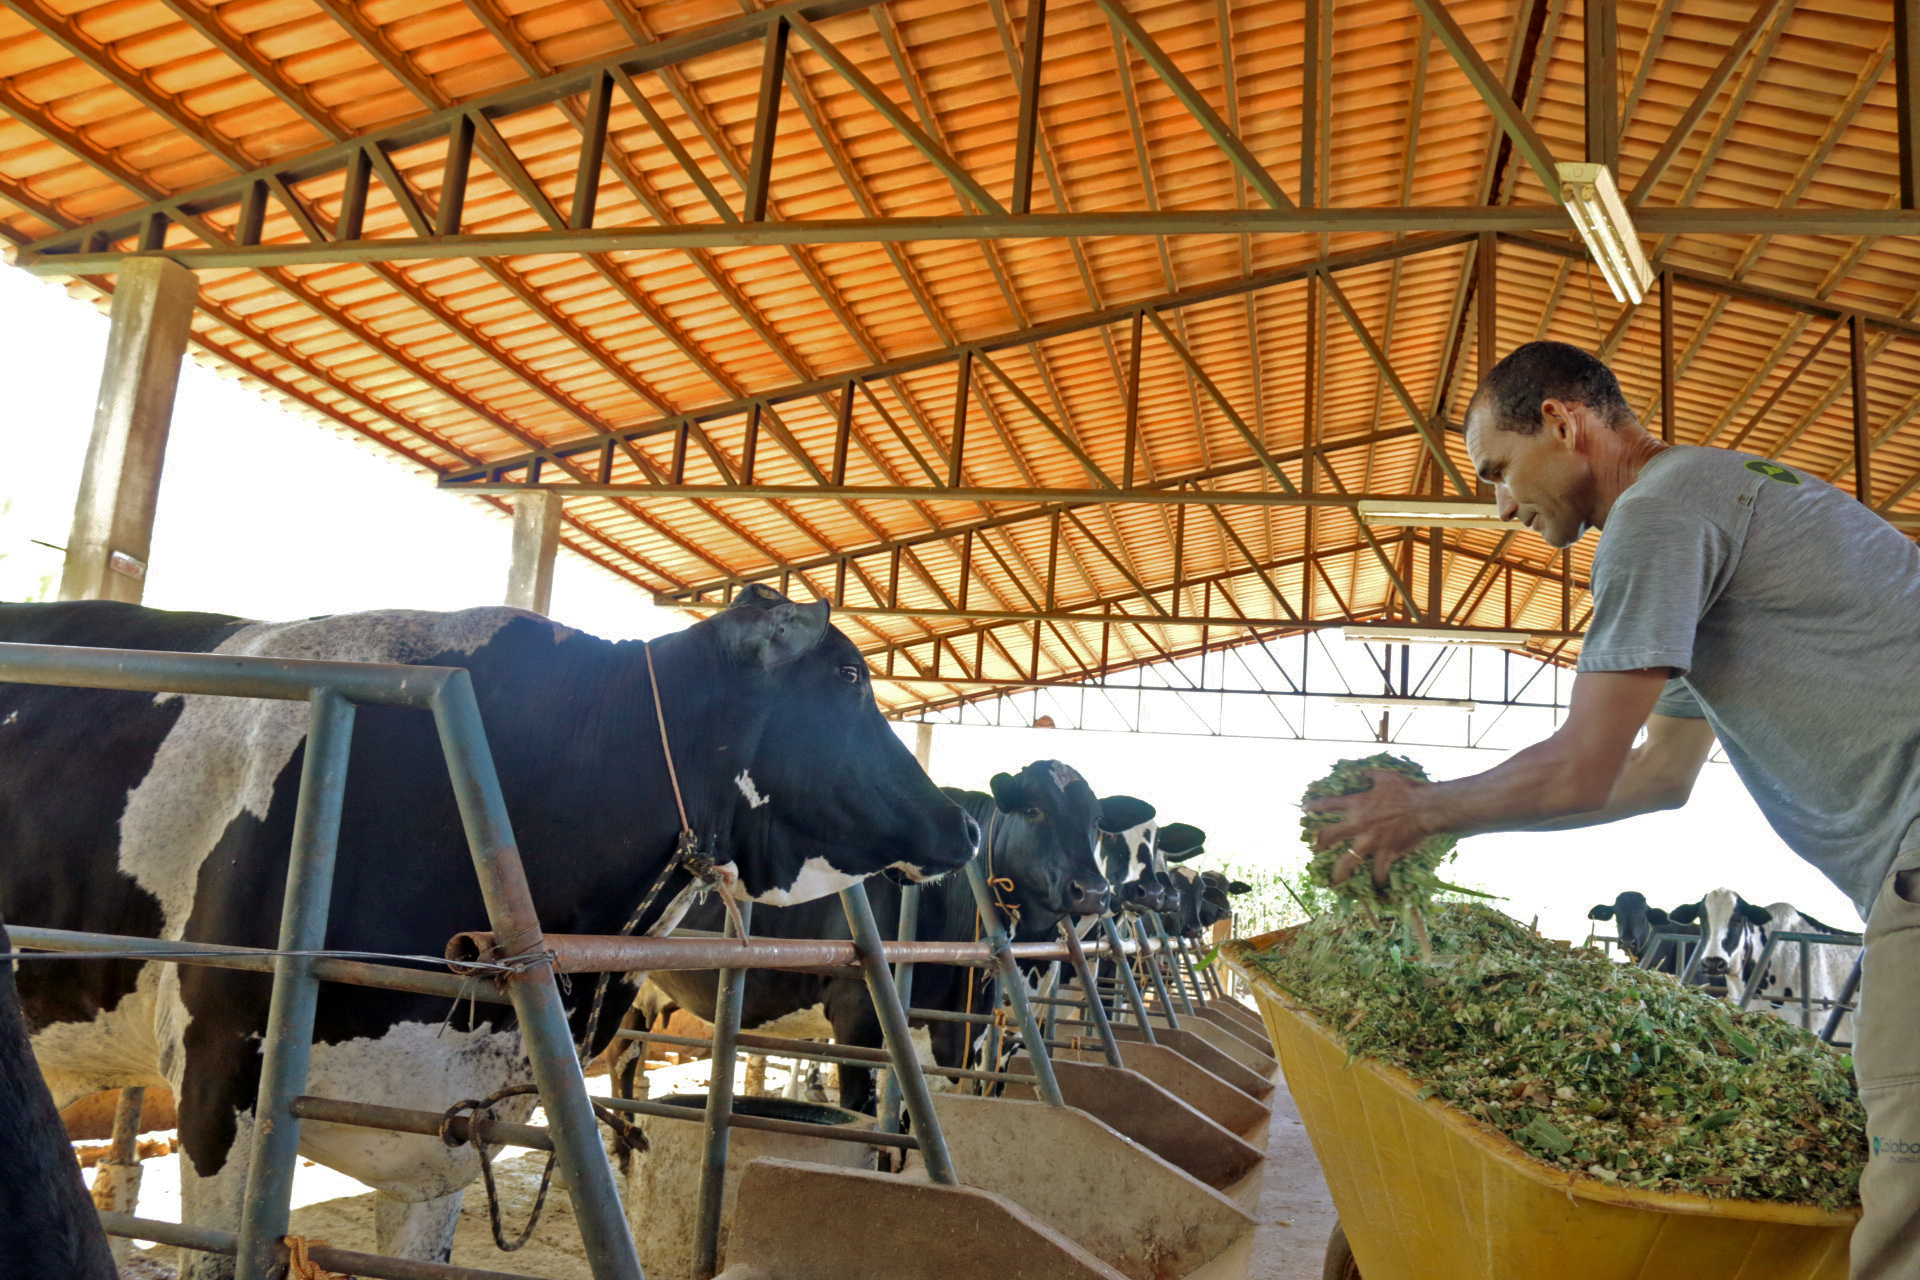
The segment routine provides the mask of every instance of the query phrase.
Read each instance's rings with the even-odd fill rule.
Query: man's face
[[[1550,400],[1544,407],[1542,429],[1530,435],[1495,429],[1492,412],[1477,406],[1470,410],[1465,437],[1477,475],[1495,486],[1496,507],[1501,518],[1522,523],[1554,547],[1568,547],[1578,540],[1591,522],[1594,486],[1592,466],[1581,445],[1589,427],[1581,407]]]

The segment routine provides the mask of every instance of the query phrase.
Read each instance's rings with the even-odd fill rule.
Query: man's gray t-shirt
[[[1714,448],[1675,446],[1651,458],[1609,514],[1592,568],[1594,608],[1578,664],[1580,672],[1672,667],[1674,676],[1655,711],[1670,716],[1706,716],[1742,780],[1780,837],[1849,895],[1865,919],[1885,873],[1920,811],[1920,548],[1851,496],[1807,474],[1769,461]]]

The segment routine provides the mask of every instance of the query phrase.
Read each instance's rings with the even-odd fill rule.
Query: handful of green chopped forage
[[[1362,866],[1340,886],[1330,880],[1336,863],[1350,848],[1346,842],[1313,854],[1308,870],[1313,882],[1333,890],[1342,908],[1362,907],[1368,912],[1377,907],[1405,917],[1410,911],[1415,929],[1435,894],[1444,891],[1473,893],[1440,880],[1435,869],[1453,855],[1457,838],[1439,834],[1423,842],[1415,851],[1395,862],[1390,869],[1388,885],[1382,890],[1373,884],[1370,867]],[[1338,762],[1330,775],[1308,786],[1302,804],[1323,797],[1361,793],[1373,788],[1368,770],[1390,770],[1421,781],[1429,780],[1424,768],[1409,758],[1383,753],[1371,757]],[[1310,845],[1321,829],[1340,820],[1339,814],[1303,812],[1302,839]]]
[[[1858,1203],[1858,1178],[1865,1159],[1864,1117],[1847,1056],[1777,1017],[1739,1009],[1670,977],[1614,962],[1599,952],[1546,939],[1499,912],[1478,904],[1454,903],[1435,906],[1429,916],[1433,944],[1449,963],[1415,965],[1395,943],[1398,924],[1325,913],[1294,931],[1284,946],[1240,956],[1341,1040],[1351,1056],[1380,1059],[1414,1076],[1428,1096],[1503,1132],[1542,1162],[1588,1174],[1610,1185],[1842,1208]]]

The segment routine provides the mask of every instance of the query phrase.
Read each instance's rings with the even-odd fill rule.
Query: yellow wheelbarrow
[[[1305,1124],[1341,1220],[1327,1251],[1327,1280],[1630,1280],[1846,1280],[1849,1236],[1858,1211],[1832,1212],[1812,1207],[1620,1188],[1538,1161],[1502,1133],[1432,1099],[1420,1099],[1415,1080],[1392,1066],[1365,1058],[1348,1065],[1345,1047],[1242,957],[1288,942],[1291,930],[1228,943],[1222,954],[1254,991],[1294,1101]]]

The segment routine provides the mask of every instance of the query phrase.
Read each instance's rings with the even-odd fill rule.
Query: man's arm
[[[1654,811],[1679,808],[1687,802],[1693,786],[1715,743],[1714,731],[1705,719],[1651,714],[1647,721],[1647,739],[1631,752],[1605,805],[1600,809],[1568,815],[1534,825],[1533,830],[1561,830],[1603,824]]]
[[[1385,771],[1375,772],[1372,791],[1315,801],[1313,810],[1340,812],[1343,820],[1322,829],[1315,844],[1321,849],[1349,840],[1351,850],[1334,870],[1337,883],[1364,862],[1371,862],[1375,881],[1384,884],[1388,867],[1431,835],[1531,829],[1553,821],[1604,810],[1611,800],[1640,728],[1646,723],[1670,676],[1667,667],[1640,671],[1579,673],[1573,683],[1568,716],[1553,737],[1523,750],[1492,770],[1457,781],[1427,785]]]

